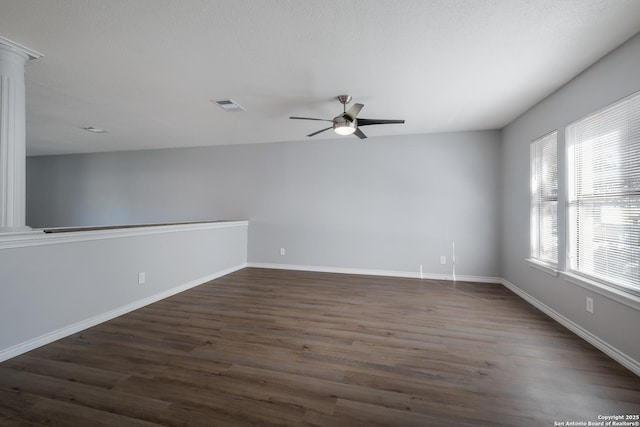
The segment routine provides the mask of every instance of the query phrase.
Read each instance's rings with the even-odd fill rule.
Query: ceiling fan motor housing
[[[357,127],[357,119],[351,120],[347,114],[343,114],[334,118],[333,123],[333,128],[335,132],[341,135],[348,135],[354,133]]]

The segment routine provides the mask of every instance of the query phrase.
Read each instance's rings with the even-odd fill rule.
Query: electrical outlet
[[[589,297],[586,297],[586,310],[590,313],[594,313],[594,303],[593,298]]]
[[[146,281],[146,273],[144,272],[139,272],[138,277],[138,284],[144,284]]]
[[[282,256],[286,255],[286,251],[285,248],[280,248],[280,255]]]
[[[446,256],[441,256],[440,259],[440,264],[445,265],[446,265]]]

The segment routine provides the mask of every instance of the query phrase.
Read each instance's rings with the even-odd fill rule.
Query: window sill
[[[569,282],[601,295],[605,297],[640,311],[640,297],[632,294],[584,277],[568,272],[562,272],[562,276],[565,281]]]
[[[558,275],[558,270],[552,266],[548,264],[545,264],[541,262],[534,259],[526,259],[526,260],[529,264],[529,266],[552,276],[557,277]]]

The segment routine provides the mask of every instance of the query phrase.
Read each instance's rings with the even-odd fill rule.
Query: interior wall
[[[479,131],[458,133],[370,138],[364,141],[353,138],[262,144],[61,156],[31,157],[27,164],[27,223],[33,227],[71,226],[213,219],[250,219],[248,262],[341,268],[367,269],[417,273],[422,263],[425,274],[450,274],[452,245],[454,239],[458,257],[457,274],[499,278],[500,212],[500,131]],[[440,255],[447,255],[447,265],[440,265]]]
[[[553,130],[558,129],[559,181],[559,243],[560,267],[564,267],[565,239],[566,228],[563,221],[566,201],[566,186],[565,127],[570,123],[609,104],[640,90],[640,35],[635,37],[591,67],[569,83],[503,129],[502,138],[503,203],[502,256],[503,277],[517,287],[594,335],[639,362],[640,358],[640,319],[639,302],[629,300],[631,305],[621,303],[598,292],[596,288],[579,286],[566,280],[562,274],[556,277],[530,267],[525,259],[529,257],[529,145],[532,140]],[[588,313],[585,307],[586,295],[594,298],[594,314]]]
[[[246,263],[248,229],[246,222],[189,225],[49,234],[35,232],[3,236],[0,240],[0,282],[2,289],[0,304],[0,356],[1,361],[163,298],[244,267]],[[146,273],[144,283],[139,283],[140,272]]]

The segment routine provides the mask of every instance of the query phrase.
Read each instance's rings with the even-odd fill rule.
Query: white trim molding
[[[640,362],[617,349],[574,322],[564,316],[543,303],[506,280],[502,278],[501,284],[550,317],[595,347],[640,377]]]
[[[421,275],[421,272],[366,269],[338,267],[313,266],[290,264],[262,263],[248,262],[247,267],[288,270],[347,274],[394,277],[411,278],[431,280],[436,280],[453,281],[452,276],[443,274],[432,274],[426,273]],[[490,283],[500,284],[503,279],[492,277],[474,276],[456,275],[456,281],[463,282]]]
[[[0,350],[0,362],[4,361],[76,333],[143,307],[205,283],[231,273],[246,267],[246,263],[219,271],[175,287],[151,296],[138,300],[131,303],[107,312],[92,317],[76,323],[48,333],[5,349]]]
[[[4,45],[14,51],[26,55],[30,59],[38,59],[44,56],[43,54],[4,37],[0,36],[0,45]]]

